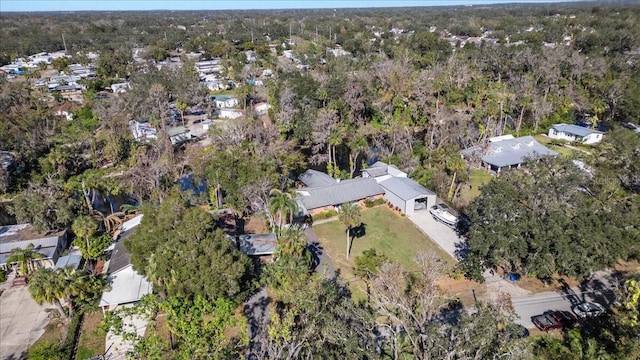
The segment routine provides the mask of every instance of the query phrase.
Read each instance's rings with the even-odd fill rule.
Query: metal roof
[[[131,265],[128,265],[116,274],[111,274],[108,279],[110,285],[110,289],[102,294],[100,302],[100,306],[114,306],[122,304],[132,303],[140,300],[141,296],[152,293],[152,285],[146,278],[135,271]]]
[[[384,189],[372,178],[354,178],[356,179],[345,180],[328,186],[312,188],[311,187],[298,189],[297,192],[302,195],[300,198],[306,209],[310,210],[331,205],[339,205],[345,203],[356,201],[377,195],[384,194]]]
[[[523,163],[528,159],[534,159],[549,156],[556,156],[557,153],[545,147],[539,143],[531,136],[525,136],[517,138],[493,143],[484,148],[482,159],[484,162],[499,168],[502,167],[515,165]]]
[[[411,179],[403,177],[392,177],[380,183],[384,190],[390,192],[394,194],[400,198],[405,201],[417,198],[421,198],[430,195],[436,195],[435,193],[427,189],[418,183]]]
[[[60,257],[56,262],[55,267],[57,269],[61,269],[67,267],[71,267],[74,269],[78,269],[80,265],[81,259],[82,261],[82,256],[77,254],[70,254],[72,255],[68,255]]]
[[[35,251],[41,254],[48,259],[52,258],[61,239],[65,237],[66,230],[48,234],[37,232],[30,223],[23,224],[0,226],[0,264],[5,263],[6,259],[10,257],[11,249],[20,248],[24,249],[32,243]]]
[[[583,137],[587,136],[591,134],[603,134],[603,132],[597,130],[591,129],[576,125],[562,124],[556,124],[551,127],[558,132],[574,135],[579,137]]]
[[[336,179],[322,172],[315,170],[309,169],[297,177],[305,186],[310,187],[319,187],[331,185],[337,183]]]

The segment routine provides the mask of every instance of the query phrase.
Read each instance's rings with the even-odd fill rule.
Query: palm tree
[[[278,238],[278,253],[291,256],[295,258],[298,258],[304,254],[307,244],[307,239],[306,235],[304,231],[300,226],[295,225],[287,228],[283,230]]]
[[[62,318],[69,318],[69,316],[65,313],[60,300],[64,298],[65,288],[64,283],[62,283],[61,278],[51,269],[47,269],[43,268],[38,270],[34,275],[29,283],[28,289],[33,299],[39,304],[46,303],[50,303],[55,305]]]
[[[350,233],[352,228],[362,224],[360,207],[355,203],[346,203],[341,206],[341,210],[339,216],[340,221],[345,225],[346,229],[346,237],[347,241],[346,256],[348,260],[351,246],[351,240]]]
[[[270,193],[271,199],[270,197],[269,210],[272,212],[278,214],[277,221],[278,228],[278,232],[280,232],[284,225],[284,219],[289,215],[290,222],[292,222],[293,216],[298,209],[297,204],[290,194],[281,191],[277,189],[272,189]]]
[[[11,256],[6,260],[7,264],[10,264],[14,262],[17,262],[19,266],[19,270],[20,274],[24,276],[28,276],[34,268],[34,260],[38,259],[42,259],[45,257],[43,255],[33,250],[36,247],[32,244],[30,244],[24,249],[20,248],[16,248],[11,250]]]

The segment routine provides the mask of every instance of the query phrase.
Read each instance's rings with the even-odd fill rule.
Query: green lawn
[[[561,140],[552,139],[542,134],[537,135],[533,136],[539,143],[548,148],[556,152],[562,156],[568,156],[572,154],[577,151],[567,147],[563,146],[555,145],[551,144],[551,142],[560,142],[564,144],[565,142]]]
[[[423,233],[415,227],[413,223],[405,217],[397,215],[384,206],[362,210],[362,216],[364,227],[364,236],[354,238],[350,258],[346,260],[346,241],[345,228],[339,220],[314,226],[313,230],[318,237],[324,249],[333,262],[336,268],[340,270],[342,279],[350,284],[354,295],[363,294],[364,284],[352,274],[353,260],[365,250],[373,248],[379,253],[383,254],[393,261],[399,262],[408,270],[416,269],[413,259],[418,251],[434,250],[446,263],[453,264],[453,260]]]
[[[461,191],[460,196],[466,200],[470,203],[472,201],[481,194],[480,187],[485,184],[492,180],[494,176],[485,170],[483,169],[476,169],[471,171],[469,182],[470,187],[464,187]]]

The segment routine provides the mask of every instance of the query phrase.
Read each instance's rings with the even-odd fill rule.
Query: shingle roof
[[[310,187],[319,187],[331,185],[337,183],[337,181],[329,175],[319,171],[309,169],[302,174],[298,178],[305,186]]]
[[[239,246],[239,250],[244,254],[250,256],[254,256],[269,255],[273,254],[276,250],[277,239],[275,234],[271,233],[267,233],[263,234],[246,234],[238,236]]]
[[[539,158],[547,156],[556,156],[557,153],[545,147],[539,143],[531,136],[525,136],[509,140],[505,140],[489,144],[485,149],[485,153],[482,157],[483,161],[491,165],[498,167],[510,166],[520,164],[524,162],[529,158]]]
[[[385,190],[394,194],[400,198],[405,201],[416,198],[423,197],[429,195],[436,195],[435,193],[427,189],[418,183],[411,179],[402,177],[393,177],[381,182],[380,184]]]
[[[384,175],[388,174],[387,173],[387,169],[385,165],[385,167],[379,166],[375,167],[373,167],[365,169],[362,170],[362,172],[366,173],[371,177],[376,177]]]
[[[109,274],[111,274],[120,270],[131,264],[130,255],[127,251],[124,246],[124,241],[120,239],[116,244],[110,258],[108,270]]]
[[[562,124],[556,124],[551,127],[558,132],[562,132],[580,137],[584,137],[593,134],[603,134],[603,132],[597,130],[591,129],[576,125]]]
[[[384,194],[384,189],[372,178],[354,178],[356,179],[345,180],[328,186],[312,188],[310,187],[297,190],[302,196],[300,198],[306,209],[310,210],[326,206],[335,205],[356,201],[377,195]]]

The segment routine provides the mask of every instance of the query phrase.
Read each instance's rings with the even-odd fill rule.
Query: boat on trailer
[[[441,222],[451,227],[456,227],[458,221],[458,217],[453,209],[449,208],[446,204],[442,203],[433,206],[428,210],[436,220]]]

